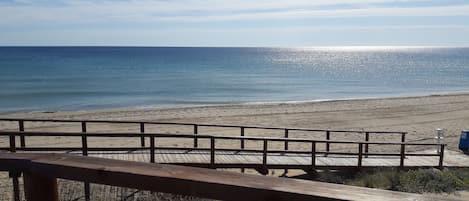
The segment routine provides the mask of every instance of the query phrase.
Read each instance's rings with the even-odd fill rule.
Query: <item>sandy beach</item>
[[[407,141],[433,142],[437,128],[445,128],[445,140],[449,148],[456,151],[461,130],[469,128],[469,94],[465,93],[453,94],[410,97],[345,100],[314,102],[228,105],[173,108],[137,109],[121,109],[86,111],[43,113],[37,112],[8,114],[0,115],[1,118],[13,117],[47,119],[78,119],[117,120],[138,120],[168,122],[177,122],[257,126],[284,127],[322,129],[371,130],[376,131],[399,131],[408,132]],[[30,131],[80,131],[80,125],[76,124],[44,123],[28,123],[25,128]],[[91,124],[88,131],[138,132],[138,126],[129,125]],[[147,126],[147,132],[164,133],[192,133],[192,127],[158,126]],[[239,135],[239,129],[200,128],[198,133],[221,135]],[[246,136],[282,136],[282,131],[247,130]],[[291,137],[324,139],[323,133],[303,133],[299,132],[291,134]],[[332,135],[332,139],[343,139],[360,140],[362,135],[338,135]],[[17,123],[1,122],[0,127],[5,130],[17,130]],[[130,143],[125,139],[117,139],[111,142],[93,142],[96,146],[105,143],[115,145]],[[48,142],[58,144],[57,140],[51,141],[43,141],[35,139],[30,139],[27,144],[47,145]],[[400,140],[399,136],[386,136],[376,136],[376,141],[385,138]],[[191,142],[169,142],[176,146],[190,143]],[[64,140],[63,144],[72,143]],[[7,142],[3,140],[2,144]]]

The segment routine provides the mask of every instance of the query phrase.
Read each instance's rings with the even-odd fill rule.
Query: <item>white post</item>
[[[437,136],[434,138],[436,139],[436,143],[439,144],[443,144],[444,142],[444,130],[440,128],[438,128],[437,130],[436,128]],[[437,146],[437,153],[440,153],[441,151],[441,146]]]

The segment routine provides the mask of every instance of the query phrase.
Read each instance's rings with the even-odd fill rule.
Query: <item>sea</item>
[[[309,47],[287,48],[189,47],[0,47],[0,113],[27,112],[46,112],[122,108],[141,108],[231,104],[312,101],[363,98],[410,96],[469,91],[469,48],[429,47]]]

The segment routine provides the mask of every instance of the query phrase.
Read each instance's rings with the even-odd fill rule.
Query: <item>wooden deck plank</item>
[[[199,164],[206,165],[210,163],[210,152],[202,150],[191,151],[189,152],[182,150],[164,150],[158,149],[155,154],[156,163],[175,164]],[[215,157],[215,162],[218,164],[227,165],[231,164],[262,165],[262,153],[223,151],[217,151]],[[311,155],[307,154],[277,154],[270,153],[267,158],[269,166],[277,165],[297,167],[302,166],[309,166],[311,163]],[[358,160],[356,156],[346,156],[330,155],[326,156],[317,154],[316,159],[316,167],[357,167]],[[148,162],[150,157],[148,149],[147,151],[121,152],[89,152],[90,156],[113,159],[143,162]],[[396,156],[370,156],[362,159],[362,167],[398,167],[400,164],[400,158]],[[407,167],[434,167],[438,166],[439,156],[407,156],[404,165]],[[446,150],[445,154],[444,163],[445,167],[469,167],[469,156],[455,151]],[[417,153],[435,153],[430,150],[429,151],[414,152]],[[74,152],[70,153],[80,155],[82,152]]]

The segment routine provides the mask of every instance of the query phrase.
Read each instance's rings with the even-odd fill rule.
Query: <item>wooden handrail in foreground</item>
[[[260,201],[264,200],[275,201],[291,200],[300,201],[312,200],[323,201],[350,200],[362,200],[399,201],[404,200],[423,201],[436,199],[427,196],[407,193],[326,183],[301,180],[252,175],[198,168],[127,161],[60,154],[34,154],[2,153],[0,157],[0,171],[18,172],[23,173],[25,186],[26,200],[31,201],[58,201],[57,178],[138,189],[223,200],[237,200]]]

